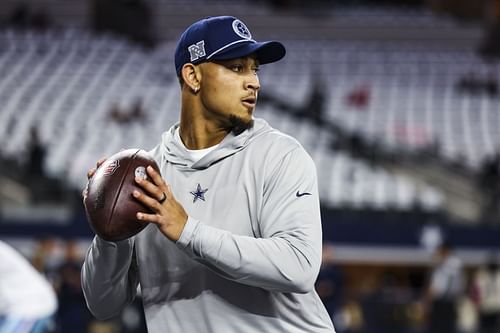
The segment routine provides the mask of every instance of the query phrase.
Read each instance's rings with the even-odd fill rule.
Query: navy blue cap
[[[179,75],[184,64],[189,63],[197,64],[202,62],[214,60],[227,60],[247,56],[255,52],[260,64],[276,62],[284,57],[286,52],[285,47],[280,42],[274,41],[258,42],[253,39],[249,30],[241,20],[231,16],[219,16],[215,17],[209,17],[196,22],[189,27],[181,36],[178,42],[175,52],[175,64],[177,76]]]

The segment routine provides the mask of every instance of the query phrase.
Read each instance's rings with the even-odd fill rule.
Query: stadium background
[[[236,1],[222,0],[3,0],[0,4],[0,236],[27,256],[54,284],[61,300],[54,328],[55,332],[144,332],[139,301],[112,320],[102,323],[89,318],[79,287],[79,266],[92,234],[85,219],[80,194],[86,181],[85,173],[101,156],[108,156],[122,148],[139,147],[151,149],[163,131],[177,120],[180,101],[173,63],[175,41],[186,26],[204,16],[231,14],[246,22],[256,39],[279,39],[288,47],[286,59],[260,72],[262,91],[256,113],[279,129],[296,137],[312,155],[318,167],[324,231],[324,263],[317,285],[339,332],[426,332],[427,318],[421,302],[433,263],[432,252],[441,242],[449,243],[463,262],[468,285],[458,303],[460,332],[478,332],[478,302],[474,295],[474,276],[478,269],[492,260],[500,261],[499,161],[500,128],[499,76],[500,36],[500,1],[392,0],[309,0]]]

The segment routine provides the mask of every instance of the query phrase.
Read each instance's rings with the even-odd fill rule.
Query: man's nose
[[[251,89],[257,92],[260,88],[260,82],[258,76],[253,71],[250,75],[249,73],[246,83],[246,87],[247,89]]]

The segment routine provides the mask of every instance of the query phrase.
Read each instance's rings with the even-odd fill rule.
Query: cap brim
[[[279,42],[275,41],[269,41],[265,42],[252,42],[236,44],[222,52],[216,54],[206,60],[226,60],[238,58],[247,56],[255,53],[260,64],[272,63],[280,60],[285,56],[286,52],[284,45]]]

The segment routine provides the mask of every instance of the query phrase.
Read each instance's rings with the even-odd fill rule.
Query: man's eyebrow
[[[247,56],[247,60],[253,62],[252,65],[254,66],[258,66],[256,67],[260,66],[260,64],[259,60],[255,57],[253,57],[249,56],[248,58]]]
[[[217,60],[212,60],[214,63],[222,65],[229,65],[235,62],[240,62],[249,63],[250,61],[250,65],[253,66],[260,67],[260,63],[256,56],[245,56],[243,57],[235,58],[231,59]]]

